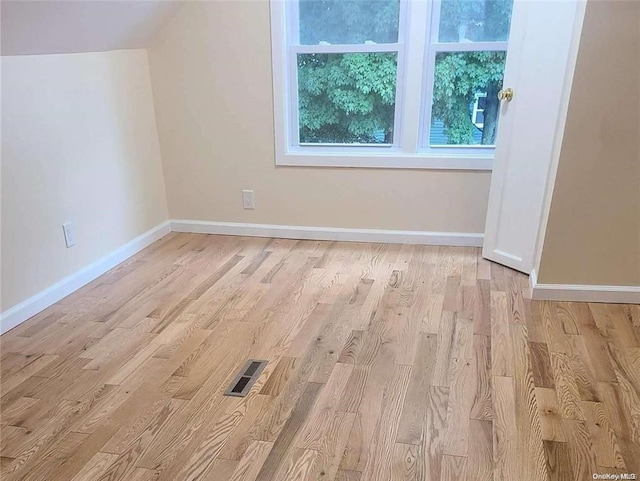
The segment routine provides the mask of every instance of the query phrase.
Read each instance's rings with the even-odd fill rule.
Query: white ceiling
[[[2,55],[70,53],[139,48],[145,48],[153,36],[169,18],[179,9],[181,2],[177,1],[131,0],[126,1],[116,0],[42,0],[38,1],[26,0],[2,0],[0,7],[0,43]]]

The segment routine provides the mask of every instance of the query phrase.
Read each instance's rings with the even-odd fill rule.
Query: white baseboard
[[[622,286],[588,285],[552,284],[541,284],[537,282],[537,275],[535,270],[530,273],[529,281],[531,292],[531,298],[535,300],[564,301],[583,302],[640,304],[640,286]]]
[[[467,233],[443,232],[388,230],[297,226],[202,221],[186,220],[171,220],[172,231],[179,232],[264,237],[299,239],[383,243],[399,243],[433,245],[482,247],[484,235],[480,233]]]
[[[469,233],[359,229],[276,225],[182,220],[173,220],[164,222],[144,233],[102,258],[6,311],[0,314],[0,334],[10,330],[98,277],[172,231],[177,232],[318,240],[436,245],[482,247],[483,233]],[[640,303],[640,286],[610,286],[590,285],[538,284],[535,270],[532,270],[529,281],[532,299],[540,300],[618,303]]]
[[[6,311],[0,314],[0,334],[10,330],[93,280],[172,231],[181,232],[298,239],[390,243],[399,243],[481,247],[483,240],[483,233],[460,233],[364,229],[332,228],[217,222],[185,220],[174,220],[165,222],[142,234],[109,254]]]
[[[62,299],[106,272],[172,231],[170,221],[166,221],[135,238],[119,248],[77,272],[61,280],[53,285],[4,312],[0,314],[0,333],[3,333],[17,326],[26,320]]]

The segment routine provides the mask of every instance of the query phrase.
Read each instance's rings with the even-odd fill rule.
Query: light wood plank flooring
[[[311,480],[361,481],[420,480],[591,480],[593,473],[640,473],[640,306],[536,302],[526,299],[527,277],[481,259],[479,249],[283,240],[185,234],[171,234],[69,297],[1,337],[1,475],[5,481],[181,480],[262,481]],[[269,359],[268,366],[246,398],[223,397],[222,392],[248,358]]]

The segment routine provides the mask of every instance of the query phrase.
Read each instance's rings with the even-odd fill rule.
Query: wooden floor
[[[104,276],[1,337],[1,464],[3,481],[158,480],[284,481],[289,480],[592,480],[592,473],[640,473],[640,306],[532,302],[526,298],[527,277],[481,259],[479,249],[280,240],[173,233]],[[248,358],[265,359],[270,363],[246,398],[224,397],[222,393]]]

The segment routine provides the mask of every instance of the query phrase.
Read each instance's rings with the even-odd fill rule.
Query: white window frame
[[[479,101],[482,97],[486,99],[487,95],[486,93],[476,93],[474,102],[473,107],[472,118],[472,122],[477,128],[482,129],[484,126],[484,117],[482,122],[478,122],[477,119],[478,114],[482,112],[484,116],[484,109],[479,108]]]
[[[274,106],[275,157],[277,166],[296,166],[419,169],[473,170],[482,171],[492,170],[494,148],[485,146],[462,147],[456,146],[428,147],[428,134],[431,115],[431,102],[433,87],[433,68],[437,51],[506,50],[506,41],[496,49],[497,42],[466,44],[442,44],[436,42],[439,19],[439,1],[401,0],[399,37],[397,44],[327,45],[297,45],[298,25],[297,0],[270,0]],[[328,145],[308,144],[301,145],[298,141],[297,74],[297,53],[326,53],[347,51],[358,52],[398,51],[398,73],[393,144],[332,144]],[[287,23],[287,15],[293,20]]]
[[[495,151],[495,146],[479,145],[444,145],[430,146],[429,140],[434,82],[434,74],[436,57],[438,53],[457,52],[500,51],[507,52],[508,41],[470,42],[439,42],[439,32],[441,0],[433,0],[430,21],[429,38],[426,53],[425,67],[423,71],[424,92],[423,99],[423,114],[421,118],[421,128],[420,151],[433,154],[444,151],[454,151],[460,154],[471,154],[483,151],[490,152],[492,156]]]

